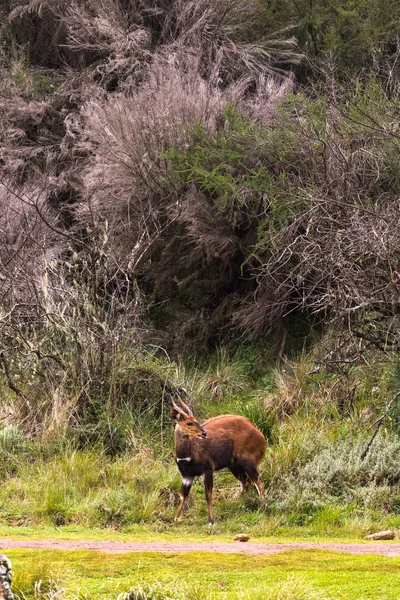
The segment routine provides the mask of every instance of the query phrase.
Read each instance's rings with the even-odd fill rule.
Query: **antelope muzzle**
[[[201,432],[201,436],[202,438],[206,438],[207,437],[207,433],[199,424],[198,427]]]

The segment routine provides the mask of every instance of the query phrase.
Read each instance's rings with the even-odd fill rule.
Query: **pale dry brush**
[[[96,222],[96,227],[106,220],[115,247],[116,266],[132,273],[147,260],[148,252],[169,228],[172,234],[164,236],[161,245],[172,256],[175,252],[172,240],[174,228],[179,237],[184,231],[191,250],[191,263],[199,262],[204,255],[208,261],[219,252],[224,266],[240,252],[240,245],[203,196],[197,192],[189,193],[184,209],[167,171],[162,153],[172,147],[185,147],[190,138],[189,130],[196,123],[201,123],[207,135],[212,135],[222,108],[228,102],[235,102],[243,112],[270,122],[277,102],[285,95],[291,84],[281,74],[272,78],[274,55],[267,50],[265,45],[234,43],[229,35],[239,26],[238,14],[250,10],[239,3],[227,4],[204,0],[200,2],[172,2],[167,11],[162,4],[141,4],[124,13],[119,3],[113,0],[78,2],[69,0],[58,3],[51,0],[32,0],[16,8],[10,18],[15,21],[26,14],[46,18],[47,12],[55,13],[66,29],[66,44],[70,50],[97,54],[101,62],[95,62],[95,71],[133,82],[136,78],[120,60],[127,60],[134,70],[144,65],[146,73],[139,90],[131,86],[129,95],[115,95],[107,100],[95,89],[98,100],[88,103],[80,113],[65,111],[60,121],[60,131],[52,149],[37,142],[33,150],[41,156],[51,157],[50,163],[34,165],[42,169],[53,168],[54,197],[58,203],[66,196],[76,202],[78,195],[84,200],[68,211],[68,219],[77,218],[79,223]],[[9,172],[20,154],[23,169],[30,164],[27,148],[19,145],[10,154]],[[159,49],[149,64],[146,47],[151,29],[157,30]],[[79,165],[90,155],[82,182],[77,174]],[[76,93],[64,83],[61,87],[62,94],[71,99]],[[80,99],[89,96],[84,90],[95,87],[89,76],[89,86],[81,85]],[[219,234],[212,234],[213,219],[219,223]],[[65,172],[58,172],[61,162],[69,165]],[[183,286],[187,276],[187,272],[178,276]],[[222,88],[230,83],[224,94]],[[90,63],[85,72],[90,74]]]
[[[290,34],[290,30],[279,32],[268,39],[247,42],[239,40],[247,26],[247,20],[257,13],[257,5],[239,0],[218,2],[214,0],[173,0],[167,3],[147,1],[123,5],[116,0],[87,0],[83,2],[76,0],[31,0],[17,6],[10,15],[9,20],[17,22],[35,15],[43,20],[53,18],[58,25],[56,39],[52,41],[69,66],[78,64],[74,54],[90,65],[92,73],[109,89],[134,89],[138,82],[142,81],[148,65],[159,51],[165,55],[183,57],[188,54],[199,59],[200,74],[208,79],[212,78],[229,83],[242,77],[244,73],[255,76],[267,72],[286,78],[289,65],[298,64],[303,58],[296,48],[296,40]]]
[[[1,297],[3,310],[10,314],[17,310],[19,306],[24,308],[29,316],[29,307],[36,305],[37,296],[41,293],[46,269],[46,264],[57,257],[63,245],[55,224],[55,219],[46,203],[46,196],[40,188],[15,188],[12,184],[2,181],[0,185],[0,204],[1,208],[0,225],[1,244],[0,259]]]
[[[244,3],[240,0],[232,2],[216,2],[212,0],[190,1],[176,0],[166,17],[163,32],[167,47],[179,54],[183,51],[197,54],[200,58],[199,65],[201,74],[207,78],[218,79],[226,84],[243,78],[243,75],[255,77],[266,74],[287,78],[289,70],[283,71],[279,66],[299,63],[303,57],[296,49],[296,40],[292,37],[284,37],[281,31],[274,37],[253,42],[237,41],[246,21],[240,18],[251,14],[256,8],[250,3]]]
[[[79,219],[85,222],[90,214],[100,220],[107,220],[120,263],[125,263],[131,272],[146,272],[145,277],[152,282],[154,293],[168,286],[167,279],[184,292],[192,286],[200,287],[205,281],[204,302],[216,297],[222,287],[230,288],[235,264],[240,263],[246,241],[235,234],[234,226],[216,206],[212,198],[192,184],[183,190],[164,155],[170,149],[186,149],[192,142],[193,128],[200,125],[204,136],[212,140],[221,124],[223,108],[233,103],[244,113],[271,123],[276,113],[276,108],[291,88],[291,83],[265,76],[259,77],[253,94],[248,96],[248,88],[254,80],[250,75],[243,85],[238,81],[225,90],[200,76],[198,60],[186,57],[182,70],[182,59],[160,57],[149,70],[147,82],[133,95],[115,95],[105,102],[88,103],[83,112],[86,124],[82,134],[82,144],[86,152],[92,153],[83,181],[85,202],[79,206]],[[198,324],[203,322],[205,338],[214,326],[200,306],[193,320]],[[236,299],[232,295],[220,309],[220,318],[226,320]],[[250,138],[244,151],[251,155],[258,153]],[[190,321],[185,324],[188,333],[195,323]],[[211,272],[206,266],[215,264]]]
[[[294,87],[294,80],[289,74],[284,78],[265,72],[253,74],[247,74],[231,84],[225,91],[228,100],[238,107],[241,114],[251,117],[255,122],[260,121],[269,127],[272,127],[277,117],[278,111],[288,94],[292,92]],[[252,92],[248,93],[250,89]]]
[[[2,158],[1,171],[7,179],[12,179],[20,184],[20,185],[35,176],[35,169],[45,169],[53,160],[57,152],[56,148],[59,142],[59,137],[55,126],[58,115],[51,108],[48,100],[25,100],[13,94],[13,100],[10,104],[10,98],[0,98],[0,112],[1,116],[0,135],[0,146]],[[52,118],[52,125],[48,122]]]
[[[143,71],[151,59],[151,31],[142,25],[140,15],[129,9],[124,10],[120,2],[116,0],[91,0],[83,4],[79,2],[71,1],[65,6],[57,6],[55,10],[57,15],[65,25],[67,30],[66,46],[76,53],[91,54],[96,57],[94,72],[97,79],[105,86],[118,86],[118,78],[125,80],[131,78],[134,83],[142,76]]]
[[[0,354],[1,369],[4,375],[3,382],[16,396],[12,412],[13,418],[24,420],[30,414],[33,422],[37,419],[36,408],[40,413],[40,408],[32,404],[28,390],[37,373],[43,369],[47,371],[51,379],[59,369],[61,364],[57,356],[43,346],[40,332],[46,327],[47,315],[46,301],[47,281],[47,264],[57,258],[64,245],[56,230],[54,217],[46,204],[46,196],[40,188],[23,188],[16,189],[13,185],[3,181],[0,188],[0,204],[1,208],[0,227],[1,244],[0,261],[0,331],[1,335]]]
[[[174,194],[174,190],[167,178],[167,165],[161,154],[172,147],[184,146],[190,139],[190,128],[200,122],[210,134],[215,127],[215,122],[223,104],[222,94],[208,85],[198,74],[195,68],[185,73],[167,63],[161,62],[152,68],[147,82],[132,96],[119,95],[112,98],[104,104],[90,103],[84,109],[86,124],[83,143],[92,145],[95,151],[84,178],[84,183],[87,205],[82,204],[80,211],[82,219],[91,210],[109,221],[117,246],[124,255],[130,253],[130,263],[137,264],[144,251],[168,224],[168,204],[179,203],[178,197],[168,201],[163,199]]]
[[[136,284],[113,258],[104,229],[92,230],[90,245],[81,240],[78,245],[73,233],[60,229],[57,218],[47,203],[47,189],[19,189],[14,192],[12,187],[3,182],[1,199],[3,208],[0,223],[2,249],[0,257],[1,330],[0,361],[4,377],[3,382],[16,396],[10,417],[13,422],[24,423],[24,427],[33,435],[53,426],[65,426],[74,416],[74,402],[81,392],[99,384],[109,374],[112,389],[123,350],[130,359],[142,338],[141,312],[142,308],[142,297]],[[79,245],[81,251],[72,250]]]

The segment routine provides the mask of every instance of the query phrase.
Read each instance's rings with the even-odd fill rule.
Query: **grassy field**
[[[13,562],[15,573],[14,590],[18,598],[48,599],[52,598],[93,599],[117,598],[129,600],[194,599],[204,600],[225,599],[315,600],[339,598],[346,600],[394,600],[399,598],[400,580],[400,558],[384,558],[376,556],[361,556],[325,551],[291,551],[269,556],[252,557],[203,553],[182,554],[138,554],[108,555],[97,552],[81,551],[44,551],[10,550],[7,554]]]
[[[180,478],[171,455],[162,460],[149,449],[111,459],[101,452],[69,450],[49,457],[18,455],[11,457],[0,491],[0,527],[22,535],[27,531],[79,531],[86,537],[103,530],[142,537],[187,535],[200,537],[221,536],[231,539],[234,534],[245,531],[253,537],[265,539],[277,536],[293,539],[308,537],[323,538],[361,539],[367,534],[380,529],[400,529],[400,518],[398,511],[399,485],[387,485],[386,479],[398,470],[396,459],[398,442],[388,439],[377,442],[369,462],[361,463],[357,456],[360,452],[357,446],[338,448],[335,460],[330,460],[333,450],[329,446],[314,457],[310,455],[319,443],[317,435],[312,429],[285,443],[280,441],[268,449],[268,454],[262,466],[262,476],[267,485],[265,497],[261,502],[254,488],[240,496],[238,483],[230,473],[216,473],[213,499],[215,526],[208,528],[203,485],[199,480],[195,482],[180,523],[173,521],[180,487]]]
[[[267,453],[261,465],[261,476],[266,486],[265,498],[260,501],[254,488],[240,496],[238,483],[229,472],[216,473],[213,501],[215,524],[209,527],[202,481],[195,482],[179,523],[173,522],[181,483],[173,457],[173,427],[171,421],[150,420],[147,413],[124,412],[118,422],[105,421],[103,434],[95,443],[79,437],[80,432],[59,430],[34,437],[27,434],[22,427],[10,425],[0,429],[0,537],[43,539],[137,541],[232,541],[236,533],[248,533],[253,541],[284,542],[305,540],[320,541],[362,541],[366,534],[385,529],[400,530],[400,437],[395,414],[381,429],[365,459],[361,458],[371,436],[369,427],[384,409],[386,395],[383,374],[379,397],[369,406],[372,382],[359,376],[356,398],[344,413],[338,404],[338,384],[329,396],[326,380],[309,381],[310,364],[297,363],[295,374],[276,376],[274,393],[245,389],[232,391],[233,376],[222,378],[230,383],[228,390],[203,397],[200,388],[193,409],[200,419],[231,412],[247,416],[266,434]],[[15,569],[14,590],[18,600],[94,600],[105,598],[124,600],[212,600],[217,599],[320,600],[335,599],[399,600],[400,559],[348,554],[321,550],[289,551],[278,555],[258,557],[202,553],[182,555],[140,554],[108,555],[92,551],[7,550]],[[297,398],[301,409],[287,405]]]

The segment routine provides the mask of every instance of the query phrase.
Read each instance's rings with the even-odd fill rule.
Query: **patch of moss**
[[[222,587],[225,599],[236,598],[241,589],[250,598],[273,597],[277,586],[283,587],[290,581],[300,581],[313,590],[312,598],[341,598],[345,600],[358,600],[362,598],[378,598],[382,600],[397,600],[400,583],[400,558],[389,558],[372,555],[354,555],[337,552],[316,550],[290,551],[268,556],[248,556],[237,554],[222,555],[217,553],[164,554],[158,553],[107,554],[91,551],[55,551],[11,550],[6,553],[13,562],[15,574],[21,573],[32,581],[32,569],[37,570],[37,560],[40,556],[40,578],[46,577],[46,568],[52,581],[60,581],[66,598],[79,594],[89,598],[114,598],[136,585],[160,585],[176,590],[179,598],[192,598],[190,590],[202,589],[201,598],[220,598]],[[28,586],[17,574],[14,589],[17,594]]]

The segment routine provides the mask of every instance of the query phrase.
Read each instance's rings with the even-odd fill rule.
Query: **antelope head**
[[[204,438],[208,435],[206,432],[194,417],[192,412],[187,405],[183,402],[178,395],[179,402],[181,406],[178,406],[174,401],[171,416],[176,422],[176,431],[180,433],[183,437],[192,438],[197,437]]]

